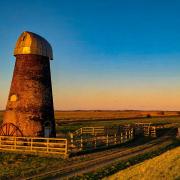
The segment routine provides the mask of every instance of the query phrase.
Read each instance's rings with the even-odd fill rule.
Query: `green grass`
[[[138,122],[150,122],[154,124],[160,124],[175,123],[179,123],[180,125],[180,116],[174,117],[156,117],[146,118],[128,119],[109,119],[92,121],[90,120],[84,121],[78,120],[74,122],[70,122],[66,121],[67,122],[61,122],[61,120],[59,120],[59,116],[60,115],[56,116],[56,122],[58,122],[58,123],[57,127],[56,125],[57,133],[65,133],[72,132],[84,126],[104,126],[108,127],[121,125],[137,123]],[[0,111],[0,124],[2,121],[2,111]],[[57,114],[56,112],[55,114]]]
[[[40,157],[41,156],[22,154],[8,153],[0,152],[0,179],[9,179],[15,177],[24,177],[30,175],[36,174],[41,172],[45,172],[47,169],[51,169],[51,170],[59,168],[60,168],[69,160],[64,160],[60,158]],[[121,119],[110,120],[92,121],[87,121],[79,122],[81,121],[60,124],[60,126],[57,126],[57,132],[65,133],[70,132],[72,132],[81,127],[86,126],[107,126],[107,127],[120,125],[131,124],[138,122],[150,122],[156,124],[178,123],[180,123],[180,117],[154,117],[156,118],[130,119],[123,120]],[[123,167],[128,167],[123,164],[132,164],[137,160],[132,160],[132,163],[131,161],[125,162],[114,167],[117,170],[119,170]],[[104,172],[98,172],[96,175],[92,175],[92,177],[99,177],[98,173],[99,174],[110,175],[115,170],[108,170],[110,171],[104,174]],[[151,156],[147,155],[143,155],[143,157],[137,157],[142,160],[145,157]],[[2,122],[2,112],[0,112],[0,122]]]
[[[128,159],[109,166],[106,166],[106,167],[99,170],[95,172],[85,174],[82,176],[77,176],[69,179],[74,180],[96,180],[101,179],[105,177],[109,176],[119,171],[136,164],[159,155],[167,151],[168,150],[172,149],[176,147],[180,146],[180,141],[176,139],[174,139],[174,141],[170,144],[164,147],[162,147],[156,150],[150,152],[144,153]]]
[[[27,154],[20,154],[0,152],[0,178],[1,180],[6,179],[12,179],[16,177],[20,177],[23,178],[34,175],[51,170],[56,170],[54,169],[62,168],[64,164],[70,163],[71,164],[72,159],[63,159],[59,157],[45,157]],[[120,170],[149,158],[153,157],[173,147],[177,146],[177,140],[176,142],[174,141],[171,145],[157,151],[140,155],[134,158],[130,158],[128,161],[124,161],[117,164],[112,165],[114,166],[109,166],[104,169],[104,168],[97,172],[92,174],[87,174],[83,177],[87,177],[84,179],[96,179],[110,175]],[[81,160],[85,159],[85,157],[82,159]],[[75,161],[77,162],[77,158]]]
[[[0,179],[9,179],[15,177],[24,177],[30,175],[28,176],[35,174],[46,171],[47,169],[58,168],[56,167],[61,167],[65,160],[58,158],[42,157],[34,155],[21,154],[9,153],[1,152],[0,155]]]
[[[148,123],[150,122],[157,125],[159,124],[163,124],[178,123],[180,124],[180,117],[155,117],[153,118],[146,118],[134,119],[118,120],[94,121],[85,121],[81,122],[77,121],[78,122],[63,123],[56,127],[57,128],[57,132],[68,133],[68,132],[72,132],[84,126],[103,126],[110,127],[115,126],[128,124],[132,124],[140,122]]]

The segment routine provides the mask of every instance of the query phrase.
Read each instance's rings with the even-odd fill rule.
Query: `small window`
[[[18,99],[17,95],[13,94],[12,96],[11,94],[10,101],[12,102],[16,102]]]

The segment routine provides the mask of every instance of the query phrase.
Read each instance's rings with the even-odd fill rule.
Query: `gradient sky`
[[[52,45],[54,54],[54,59],[51,63],[53,90],[55,108],[63,110],[78,109],[130,109],[173,110],[180,110],[180,0],[15,0],[1,0],[0,3],[0,103],[0,109],[4,109],[6,104],[14,66],[13,48],[19,35],[24,31],[31,31],[39,34],[46,38]]]

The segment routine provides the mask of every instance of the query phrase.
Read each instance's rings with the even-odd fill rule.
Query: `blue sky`
[[[54,59],[51,64],[53,87],[54,101],[56,109],[156,109],[180,110],[180,7],[180,1],[176,0],[73,0],[5,0],[0,0],[0,7],[0,84],[1,88],[0,95],[0,109],[4,109],[5,107],[11,81],[14,65],[13,49],[19,35],[24,31],[31,31],[41,35],[47,39],[52,45],[54,54]]]

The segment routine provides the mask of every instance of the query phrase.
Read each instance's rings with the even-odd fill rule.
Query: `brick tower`
[[[23,32],[20,36],[16,44],[14,51],[14,56],[16,57],[16,61],[10,91],[5,113],[3,119],[3,123],[0,129],[0,135],[17,136],[45,137],[55,137],[56,135],[53,103],[52,90],[50,68],[50,62],[53,58],[52,50],[51,46],[45,39],[38,35],[34,33],[30,32]]]

